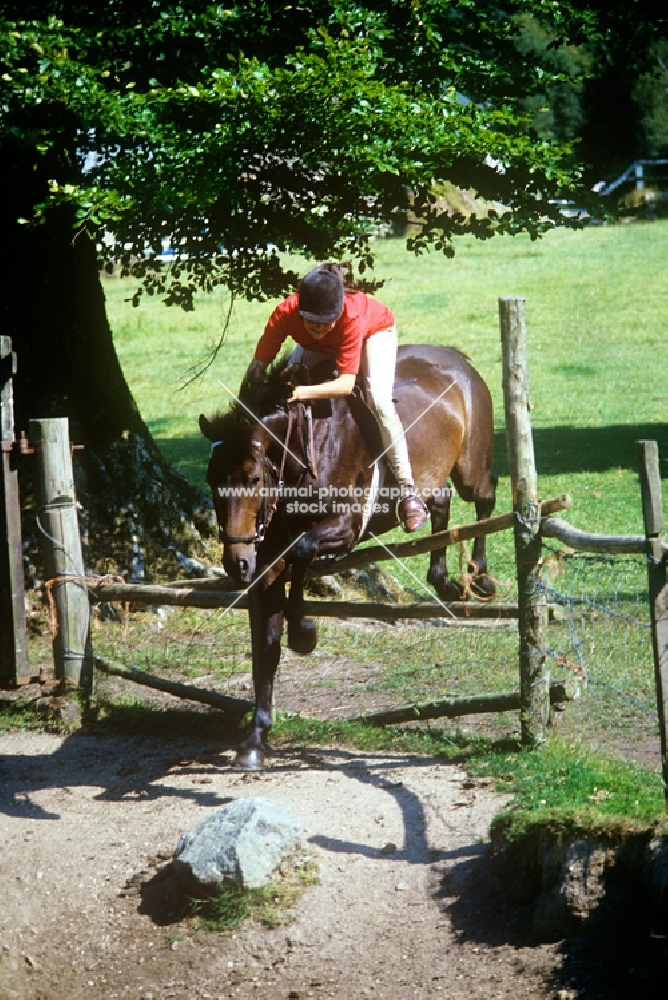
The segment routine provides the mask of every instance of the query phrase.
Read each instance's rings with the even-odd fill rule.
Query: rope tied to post
[[[95,589],[90,586],[90,581],[95,581],[95,585],[118,583],[125,583],[124,578],[117,574],[109,574],[101,576],[96,574],[77,575],[73,574],[61,574],[44,582],[44,587],[47,598],[49,610],[48,616],[49,630],[52,640],[58,636],[59,630],[56,605],[53,589],[56,584],[63,583],[72,583],[77,584],[88,590]]]
[[[461,599],[465,602],[471,598],[484,603],[497,600],[499,596],[506,598],[514,586],[512,582],[498,580],[487,572],[485,574],[494,584],[497,589],[493,595],[486,595],[476,592],[473,588],[476,578],[480,572],[478,565],[471,557],[468,543],[464,540],[459,543],[459,575],[463,590]],[[467,570],[463,569],[466,562]]]

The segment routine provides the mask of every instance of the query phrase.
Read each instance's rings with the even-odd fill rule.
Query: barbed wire
[[[587,598],[577,597],[579,598],[570,597],[561,593],[553,588],[548,587],[541,583],[538,583],[537,588],[539,592],[556,601],[563,606],[575,606],[588,607],[622,621],[645,628],[650,628],[650,622],[633,618],[620,612],[614,611],[602,604]]]

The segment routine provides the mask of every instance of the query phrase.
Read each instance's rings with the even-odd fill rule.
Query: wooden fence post
[[[25,609],[25,594],[18,480],[16,465],[16,445],[13,409],[12,378],[16,371],[16,356],[12,350],[11,338],[3,335],[0,339],[0,439],[2,451],[0,462],[0,617],[0,687],[13,687],[30,681],[27,653]]]
[[[85,580],[74,487],[72,461],[67,418],[31,420],[29,435],[36,452],[36,489],[38,509],[38,521],[52,600],[50,605],[56,609],[57,633],[53,641],[55,673],[56,680],[68,682],[89,692],[92,687],[92,653],[89,628],[90,614],[87,586]]]
[[[668,588],[666,566],[666,558],[661,539],[663,525],[658,443],[651,440],[641,440],[636,443],[639,465],[648,570],[650,614],[652,632],[663,779],[666,804],[668,810],[668,740],[666,730],[668,715]]]
[[[542,546],[539,532],[541,511],[538,499],[537,482],[530,415],[526,328],[526,299],[515,297],[499,298],[499,315],[502,347],[503,381],[507,446],[515,516],[514,534],[518,585],[518,609],[521,737],[523,745],[536,746],[544,740],[550,709],[549,691],[550,675],[546,667],[545,634],[547,619],[546,599],[539,589]]]

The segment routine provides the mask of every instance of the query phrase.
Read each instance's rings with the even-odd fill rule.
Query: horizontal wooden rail
[[[413,705],[342,719],[336,721],[378,726],[438,718],[518,710],[520,706],[520,696],[518,692],[499,692],[487,694],[460,697]],[[209,705],[239,718],[254,708],[254,704],[247,700],[230,697],[214,691],[164,679],[132,667],[95,657],[94,662],[96,668],[107,675],[116,676],[179,698]],[[568,701],[580,696],[579,681],[565,683],[551,683],[550,688],[550,700],[552,704]]]
[[[212,576],[169,581],[163,584],[170,588],[190,588],[196,590],[216,590],[231,592],[236,591],[237,587],[228,575],[214,575]]]
[[[94,667],[105,674],[119,677],[169,694],[176,697],[210,705],[234,715],[241,716],[254,709],[254,703],[246,700],[233,698],[214,691],[198,688],[194,686],[161,678],[133,667],[129,668],[115,662],[94,657]]]
[[[461,620],[472,619],[511,619],[517,617],[517,604],[465,602],[440,603],[435,601],[413,604],[319,600],[304,602],[305,614],[310,617],[336,618],[407,619],[451,618]],[[95,602],[118,602],[167,606],[182,606],[208,609],[229,608],[248,610],[248,597],[246,593],[233,593],[217,590],[204,591],[185,587],[178,589],[162,585],[142,584],[103,584],[90,589]]]
[[[381,711],[349,718],[340,721],[377,726],[391,725],[406,722],[433,719],[443,717],[453,718],[468,715],[520,710],[520,692],[498,692],[479,695],[464,696]],[[564,684],[560,682],[551,682],[550,687],[550,704],[556,704],[571,700],[580,696],[581,690],[578,680]]]
[[[309,571],[311,575],[318,576],[334,573],[393,558],[406,558],[475,538],[513,528],[516,517],[516,513],[512,512],[461,526],[455,526],[443,531],[387,546],[381,545],[356,550],[342,557],[324,560],[322,565],[314,564]],[[541,511],[544,516],[569,508],[572,504],[572,499],[568,493],[541,503]]]
[[[575,550],[597,553],[644,553],[646,549],[646,540],[644,535],[608,535],[585,532],[556,517],[549,517],[541,522],[541,534],[545,537],[557,539]],[[668,554],[668,540],[663,540],[662,544],[664,554]]]

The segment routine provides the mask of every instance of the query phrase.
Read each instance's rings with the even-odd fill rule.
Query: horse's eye
[[[250,487],[255,487],[259,485],[260,481],[260,475],[254,475],[249,478],[248,482]]]

